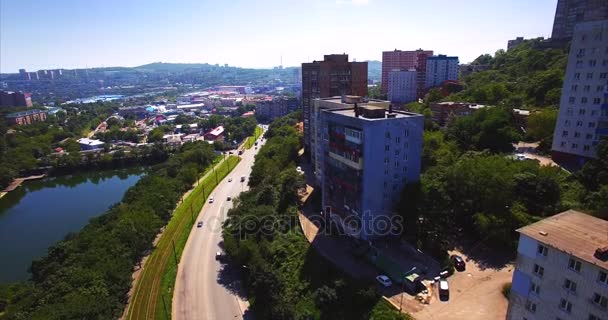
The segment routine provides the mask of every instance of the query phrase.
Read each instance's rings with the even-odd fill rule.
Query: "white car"
[[[447,280],[445,279],[440,279],[439,284],[439,296],[441,301],[445,301],[449,300],[449,285]]]
[[[388,276],[384,275],[378,275],[376,278],[376,279],[381,285],[385,287],[389,287],[392,286],[392,282]]]
[[[232,182],[232,178],[230,178],[229,177],[228,182]]]
[[[515,156],[516,160],[526,160],[527,158],[528,157],[524,154],[516,154]]]
[[[210,204],[214,202],[214,198],[212,195],[209,199],[209,202]]]

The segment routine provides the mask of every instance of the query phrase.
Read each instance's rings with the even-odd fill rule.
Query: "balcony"
[[[348,166],[357,170],[362,170],[363,166],[363,159],[359,158],[358,162],[353,161],[346,158],[340,155],[336,154],[332,152],[329,152],[329,156],[337,161],[338,161]]]
[[[607,110],[608,112],[608,103],[603,103],[601,106],[601,110]],[[605,94],[608,96],[608,93]]]

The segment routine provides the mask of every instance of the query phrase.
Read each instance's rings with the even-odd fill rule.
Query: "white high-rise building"
[[[458,57],[452,57],[444,55],[438,55],[436,56],[428,57],[426,63],[426,88],[430,88],[440,86],[444,81],[449,80],[458,80],[459,65],[459,61]]]
[[[514,271],[506,320],[554,320],[558,319],[599,320],[608,319],[608,221],[575,211],[569,210],[516,230],[520,233],[516,266]]]
[[[553,139],[552,154],[554,160],[578,165],[582,165],[586,159],[596,157],[596,147],[602,136],[608,136],[608,20],[602,20],[577,24],[574,31],[560,101],[560,108]]]
[[[405,70],[400,70],[399,69],[388,72],[388,100],[394,103],[408,103],[416,100],[417,88],[417,73],[415,69]]]

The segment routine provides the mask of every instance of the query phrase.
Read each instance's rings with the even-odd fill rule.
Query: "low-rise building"
[[[32,109],[34,110],[30,110],[19,112],[7,114],[5,117],[10,125],[28,125],[34,123],[34,122],[45,121],[47,117],[47,113],[45,111],[37,109]]]
[[[204,139],[208,141],[223,141],[224,139],[224,131],[225,131],[223,126],[219,126],[204,134]]]
[[[31,107],[32,105],[31,94],[22,92],[21,91],[17,92],[8,91],[0,90],[0,107],[11,107],[18,106]]]
[[[572,319],[587,319],[592,320],[607,319],[608,313],[608,221],[573,210],[569,210],[516,230],[520,235],[517,251],[517,260],[511,288],[507,316],[507,320],[535,319],[539,320]]]
[[[81,138],[76,141],[80,144],[80,147],[82,151],[89,150],[102,149],[105,143],[102,141],[94,139],[85,138]]]
[[[382,107],[356,103],[351,107],[321,110],[319,132],[321,151],[317,160],[321,165],[320,173],[323,208],[330,208],[330,218],[334,221],[350,236],[363,239],[369,239],[389,235],[392,225],[393,210],[398,201],[404,201],[402,193],[405,184],[419,181],[421,162],[424,116],[414,113],[392,110],[391,106],[387,109]]]
[[[487,107],[487,106],[474,103],[462,102],[441,102],[437,103],[432,103],[430,107],[432,114],[432,120],[442,127],[448,124],[455,118],[470,115],[475,111],[482,108]]]

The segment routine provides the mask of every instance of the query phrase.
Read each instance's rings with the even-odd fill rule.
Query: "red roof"
[[[247,117],[254,116],[254,112],[252,111],[248,111],[250,112],[247,112],[243,114],[242,113],[242,117]]]

